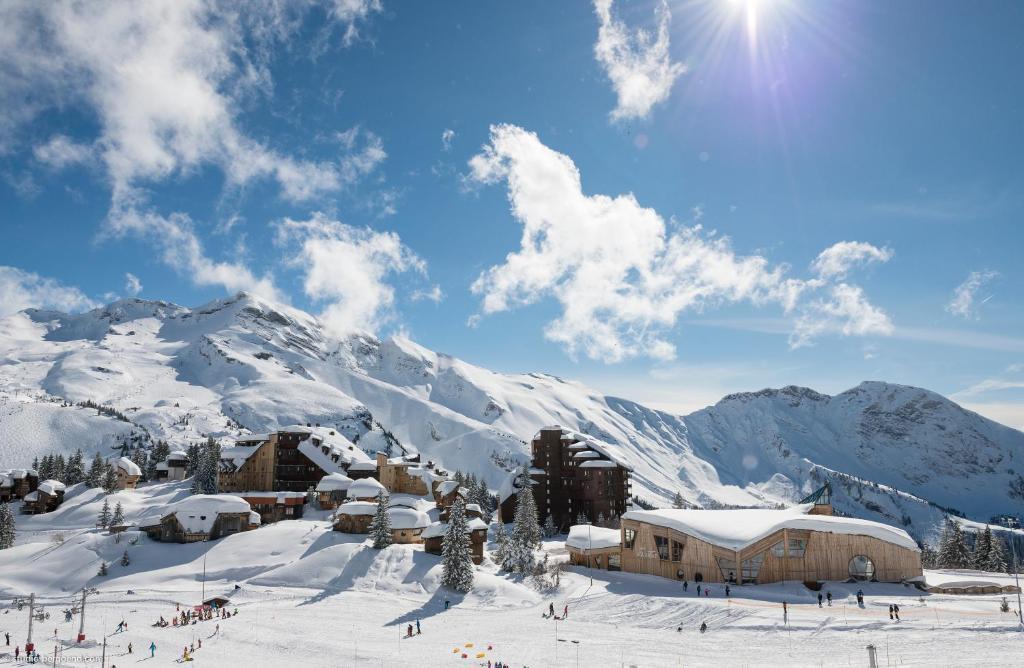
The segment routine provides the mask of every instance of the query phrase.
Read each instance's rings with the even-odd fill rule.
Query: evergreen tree
[[[453,590],[461,592],[467,592],[472,588],[474,572],[470,549],[470,542],[464,504],[461,499],[457,499],[450,509],[449,513],[448,528],[443,540],[442,559],[443,569],[441,583]]]
[[[685,508],[685,502],[680,492],[677,491],[674,496],[672,502],[672,507],[676,509],[681,509]]]
[[[102,486],[106,467],[106,465],[101,455],[96,453],[91,463],[86,479],[86,483],[89,488],[97,488]]]
[[[102,561],[99,568],[97,575],[104,576],[108,575],[108,567],[106,562]]]
[[[553,517],[550,513],[546,516],[542,531],[543,537],[550,538],[558,534],[557,528],[554,523]]]
[[[369,527],[369,533],[373,542],[373,547],[377,549],[382,549],[387,547],[393,543],[393,537],[388,513],[389,497],[386,491],[382,491],[378,497],[377,509]]]
[[[984,532],[975,534],[975,542],[971,557],[971,567],[977,570],[984,570],[988,564],[992,547],[993,538],[990,526],[986,525]]]
[[[7,549],[14,545],[16,534],[16,525],[15,518],[8,503],[0,503],[0,550]]]
[[[460,469],[456,471],[454,475],[454,479],[459,485],[461,487],[465,486],[465,476]]]
[[[576,525],[583,525],[590,524],[589,520],[585,514],[582,512],[577,515],[576,521]]]
[[[148,455],[147,451],[140,447],[133,450],[130,456],[131,461],[137,465],[141,472],[140,482],[144,482],[149,480],[148,471],[149,471],[148,462]]]
[[[521,486],[517,494],[517,505],[512,533],[508,540],[502,565],[507,570],[514,573],[529,574],[533,572],[536,562],[534,551],[541,543],[541,532],[537,517],[537,513],[530,483],[525,466],[520,475]]]
[[[937,553],[933,547],[927,543],[921,543],[921,560],[923,568],[937,568]]]
[[[494,531],[494,540],[496,548],[492,555],[494,562],[500,565],[504,565],[507,555],[507,549],[509,537],[503,524],[499,521],[496,525]]]
[[[85,479],[84,458],[81,449],[77,449],[75,453],[69,457],[65,470],[64,482],[70,486],[81,482]]]
[[[119,500],[115,506],[109,525],[114,527],[123,525],[125,519],[122,504]]]
[[[111,519],[111,512],[108,499],[104,497],[104,501],[97,519],[97,526],[101,528],[105,528],[109,526]]]
[[[970,553],[966,544],[964,535],[959,524],[950,518],[947,518],[945,527],[940,544],[937,562],[940,568],[951,569],[967,568],[970,564]]]
[[[38,473],[39,468],[40,464],[38,456],[33,459],[32,468],[34,470]]]
[[[126,567],[130,564],[130,560],[127,549],[123,552],[123,554],[121,560],[121,566]]]
[[[1006,550],[1005,545],[1003,540],[997,536],[993,536],[991,543],[991,548],[988,557],[988,559],[984,565],[983,570],[995,573],[1007,573],[1008,571]],[[1013,539],[1012,533],[1010,539]]]
[[[37,471],[40,480],[46,480],[51,479],[52,475],[53,459],[53,455],[44,455],[39,464]]]
[[[155,480],[157,476],[157,472],[156,465],[167,460],[170,452],[169,445],[164,441],[157,441],[147,459],[147,465],[145,471],[148,480]]]
[[[186,477],[190,477],[193,476],[199,464],[201,449],[198,444],[192,443],[188,448],[186,452],[187,456]]]
[[[66,463],[65,459],[62,454],[58,454],[54,461],[52,474],[52,478],[65,483]]]
[[[109,494],[117,491],[118,485],[118,481],[116,471],[113,465],[107,463],[105,467],[102,484],[104,491]]]
[[[220,446],[211,436],[204,445],[199,447],[196,465],[191,488],[194,494],[216,494],[219,490],[219,476]]]

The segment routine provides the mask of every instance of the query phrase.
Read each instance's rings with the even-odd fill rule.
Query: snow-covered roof
[[[249,523],[253,525],[262,525],[262,519],[259,513],[255,511],[250,511],[249,519]]]
[[[444,522],[436,522],[427,527],[420,536],[425,539],[444,536],[448,530],[448,523]],[[487,524],[478,518],[472,518],[467,521],[467,533],[478,530],[487,530]]]
[[[348,489],[348,496],[353,499],[374,498],[378,496],[383,492],[386,492],[386,487],[374,478],[364,478],[352,482]]]
[[[166,460],[162,462],[160,462],[155,465],[155,469],[159,471],[164,471],[169,470],[169,466]]]
[[[188,533],[209,533],[218,515],[224,513],[251,513],[251,507],[245,500],[238,496],[223,494],[216,495],[195,495],[188,497],[169,506],[164,517],[173,514]]]
[[[483,513],[479,505],[479,504],[474,503],[470,503],[465,505],[465,511],[474,511],[478,513]]]
[[[740,550],[782,529],[818,531],[828,533],[868,536],[917,551],[919,547],[906,531],[889,525],[862,519],[823,515],[811,515],[805,514],[814,506],[807,504],[781,510],[765,509],[709,510],[685,509],[633,510],[624,514],[623,519],[644,522],[676,530],[727,549]]]
[[[388,509],[388,513],[392,529],[420,529],[428,527],[431,522],[427,514],[421,511],[405,507],[393,507]]]
[[[376,463],[372,461],[355,461],[348,467],[348,471],[376,471]]]
[[[546,475],[548,472],[544,469],[535,467],[531,467],[528,471],[528,475]]]
[[[438,485],[437,489],[439,496],[446,496],[457,490],[459,486],[457,481],[453,480],[445,480]]]
[[[579,464],[579,468],[619,468],[618,464],[614,462],[606,460],[588,460]]]
[[[23,497],[23,502],[33,502],[37,501],[39,496],[38,491],[34,491],[27,494]]]
[[[13,485],[13,481],[23,479],[27,476],[37,476],[36,470],[30,469],[8,469],[6,470],[0,470],[0,486],[8,486]]]
[[[344,515],[375,515],[378,504],[366,501],[351,501],[340,505],[337,509],[335,516]]]
[[[166,460],[187,460],[188,456],[185,451],[178,450],[174,450],[169,453]]]
[[[602,455],[596,451],[587,449],[575,453],[573,456],[574,459],[579,459],[598,458]]]
[[[111,465],[121,470],[128,476],[141,476],[142,472],[140,468],[137,464],[127,457],[123,456],[109,461]]]
[[[220,460],[230,460],[235,466],[240,468],[245,462],[249,458],[253,455],[260,449],[259,445],[247,446],[249,445],[234,445],[234,446],[221,447]],[[237,439],[236,443],[245,442]],[[265,441],[260,441],[261,444]]]
[[[589,525],[575,525],[570,527],[569,533],[565,545],[578,549],[600,549],[619,546],[621,542],[621,531],[617,529],[612,529]]]
[[[65,484],[56,480],[51,479],[40,483],[38,486],[38,490],[54,497],[58,492],[64,492],[66,488]]]
[[[330,473],[322,478],[316,487],[316,492],[323,492],[347,490],[353,483],[352,479],[341,473]]]

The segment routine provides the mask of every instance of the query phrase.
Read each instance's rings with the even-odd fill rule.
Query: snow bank
[[[392,507],[387,509],[392,529],[422,529],[428,527],[431,523],[429,518],[426,513],[411,508],[401,507]]]
[[[579,549],[598,549],[616,547],[621,544],[621,531],[617,529],[612,529],[588,525],[575,525],[570,527],[568,537],[565,542],[567,546]]]

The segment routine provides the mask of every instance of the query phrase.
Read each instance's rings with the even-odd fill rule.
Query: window
[[[723,580],[727,582],[735,582],[736,564],[734,560],[721,557],[716,557],[717,562],[721,571]]]
[[[672,553],[671,560],[675,562],[681,561],[682,554],[683,550],[683,546],[680,542],[676,541],[672,541]]]
[[[796,558],[803,558],[804,556],[807,541],[804,539],[789,538],[789,556]]]
[[[780,541],[772,546],[771,550],[774,557],[782,558],[786,556],[784,548],[784,542]]]
[[[657,551],[660,560],[669,560],[669,541],[667,537],[659,536],[656,535],[654,538]]]
[[[870,558],[864,555],[856,555],[849,561],[849,576],[855,580],[862,581],[873,580],[875,575],[875,568],[873,563]]]
[[[627,549],[633,549],[635,541],[636,535],[636,531],[632,529],[624,529],[624,547]]]
[[[744,560],[742,563],[741,577],[743,583],[756,583],[760,568],[764,559],[764,553],[762,552],[749,559]]]

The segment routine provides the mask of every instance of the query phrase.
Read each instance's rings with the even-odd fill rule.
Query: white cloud
[[[78,288],[64,285],[53,279],[45,277],[10,266],[0,266],[0,316],[6,316],[26,308],[49,308],[67,312],[76,312],[97,306],[96,302],[90,299]]]
[[[94,155],[93,146],[76,142],[67,136],[58,134],[53,136],[48,142],[35,146],[33,150],[35,159],[55,169],[62,169],[69,166],[86,163],[93,159]]]
[[[227,292],[247,291],[278,301],[286,301],[284,296],[277,290],[270,275],[256,276],[241,260],[227,261],[217,261],[208,257],[200,240],[194,231],[192,220],[185,214],[175,213],[165,217],[155,212],[142,210],[131,205],[123,210],[114,211],[110,217],[114,233],[146,236],[159,250],[161,260],[199,286],[222,286]]]
[[[617,96],[617,106],[611,113],[611,119],[616,120],[647,117],[653,106],[666,100],[677,77],[686,71],[685,65],[671,62],[669,51],[670,42],[669,29],[671,14],[666,2],[661,0],[656,9],[657,31],[654,35],[643,29],[632,30],[614,16],[612,10],[613,0],[595,0],[594,4],[600,25],[594,49],[596,58],[608,75]]]
[[[859,288],[845,284],[831,285],[822,278],[803,280],[786,277],[786,265],[773,266],[762,255],[737,255],[727,238],[708,233],[701,226],[668,228],[658,212],[641,206],[631,193],[615,197],[583,194],[579,172],[570,158],[543,145],[535,134],[511,125],[492,126],[490,142],[470,163],[469,182],[507,183],[513,216],[524,226],[520,248],[506,256],[504,263],[487,269],[473,282],[472,291],[482,297],[483,314],[505,311],[552,295],[562,304],[562,316],[547,326],[544,336],[565,346],[570,353],[613,362],[639,355],[662,359],[672,358],[676,352],[665,336],[683,312],[699,312],[723,303],[746,302],[756,305],[777,304],[787,313],[798,312],[803,320],[799,341],[803,346],[820,334],[833,331],[845,335],[885,334],[892,330],[886,315],[866,302]],[[805,304],[802,296],[831,286],[828,297]]]
[[[875,262],[886,262],[893,257],[893,252],[887,248],[879,248],[869,243],[853,241],[843,241],[837,243],[821,252],[813,262],[810,268],[823,278],[842,278],[854,267]]]
[[[307,296],[324,305],[320,317],[331,332],[339,337],[357,330],[374,330],[394,318],[395,289],[387,280],[389,276],[410,272],[426,275],[426,263],[403,244],[397,234],[350,226],[316,212],[309,220],[301,221],[286,219],[278,224],[278,243],[284,246],[296,245],[292,264],[304,274],[303,290]]]
[[[141,291],[143,286],[139,278],[131,273],[129,272],[125,274],[126,279],[125,288],[126,293],[131,296],[137,296]]]
[[[430,301],[435,303],[439,303],[444,299],[444,294],[440,286],[436,284],[427,289],[420,289],[413,291],[411,297],[412,301]]]
[[[951,314],[964,318],[978,318],[975,302],[977,292],[988,283],[998,276],[998,272],[987,270],[971,272],[965,280],[954,291],[951,301],[947,304],[946,309]]]
[[[442,150],[446,152],[450,151],[452,143],[456,134],[454,130],[450,129],[445,129],[442,133],[441,137],[442,145]]]
[[[350,46],[360,37],[359,24],[366,21],[373,13],[382,12],[383,6],[380,0],[331,0],[329,14],[342,25],[344,30],[342,41],[345,46]]]

